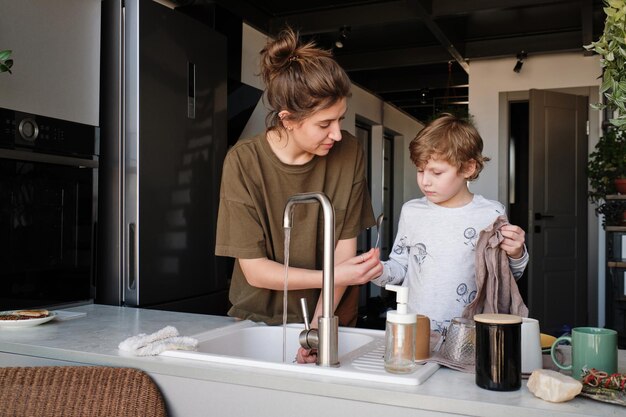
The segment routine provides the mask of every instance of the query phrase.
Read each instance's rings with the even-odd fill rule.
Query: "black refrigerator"
[[[215,237],[221,170],[227,146],[227,58],[226,39],[209,27],[190,17],[150,0],[104,0],[102,6],[101,139],[96,302],[100,303],[222,315],[227,309],[227,292],[231,269],[228,260],[214,256]]]

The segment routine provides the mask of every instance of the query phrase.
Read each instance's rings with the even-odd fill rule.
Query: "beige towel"
[[[506,252],[498,247],[504,238],[500,232],[500,228],[508,223],[507,217],[503,215],[498,217],[492,225],[480,232],[475,251],[475,266],[477,293],[475,299],[463,310],[463,317],[472,319],[475,314],[488,313],[514,314],[523,317],[528,317],[528,310],[521,296],[516,282],[509,267],[509,260]]]

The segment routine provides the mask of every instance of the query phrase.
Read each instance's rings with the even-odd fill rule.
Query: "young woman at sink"
[[[341,325],[355,325],[357,313],[358,286],[381,274],[378,249],[356,256],[356,237],[364,229],[375,224],[366,182],[363,151],[355,137],[340,129],[350,93],[350,80],[328,51],[319,49],[312,43],[302,44],[294,30],[287,29],[261,51],[261,75],[266,86],[265,101],[270,110],[266,119],[267,131],[248,139],[240,140],[228,153],[224,163],[217,230],[216,254],[236,258],[229,295],[232,306],[228,314],[235,317],[273,324],[282,324],[284,273],[284,243],[283,214],[288,198],[294,194],[306,192],[325,192],[335,208],[335,304]],[[299,299],[306,297],[310,306],[316,306],[311,325],[315,328],[322,309],[318,301],[322,280],[323,243],[322,214],[319,204],[305,204],[295,208],[290,248],[288,280],[288,322],[303,322]],[[314,357],[303,354],[300,360],[313,361]]]

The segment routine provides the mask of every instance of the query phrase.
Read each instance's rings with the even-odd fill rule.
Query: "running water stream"
[[[288,280],[289,258],[290,235],[291,227],[285,227],[284,230],[284,282],[283,305],[283,350],[282,355],[283,363],[287,362],[286,358],[287,332],[287,321],[288,313],[287,315],[288,297]]]

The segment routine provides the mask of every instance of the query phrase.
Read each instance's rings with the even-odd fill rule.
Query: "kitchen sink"
[[[349,328],[339,328],[338,349],[340,367],[324,367],[313,364],[294,364],[294,358],[299,346],[298,337],[304,326],[292,324],[287,326],[286,363],[283,363],[283,326],[269,326],[248,321],[241,321],[225,327],[193,335],[199,342],[197,351],[172,350],[163,352],[160,356],[170,357],[249,367],[261,368],[301,374],[326,375],[332,377],[408,385],[419,385],[438,369],[439,365],[432,363],[418,365],[415,372],[408,374],[392,374],[385,371],[383,359],[385,347],[384,331],[367,329]]]

